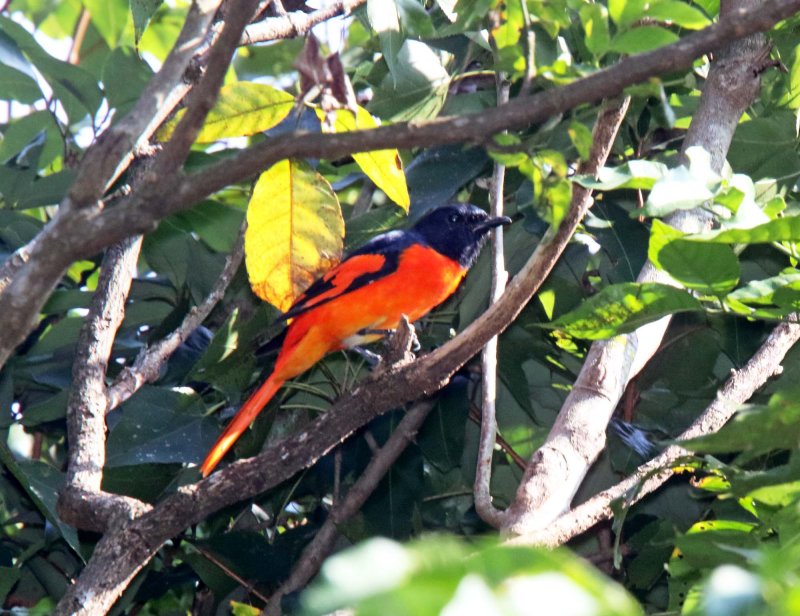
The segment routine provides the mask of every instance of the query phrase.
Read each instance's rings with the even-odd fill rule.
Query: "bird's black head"
[[[449,204],[432,210],[418,221],[412,229],[423,241],[440,253],[460,263],[463,267],[468,268],[474,263],[490,229],[512,222],[508,217],[490,218],[487,213],[474,205],[466,204]]]

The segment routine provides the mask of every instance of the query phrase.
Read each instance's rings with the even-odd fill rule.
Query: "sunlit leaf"
[[[646,16],[652,19],[669,24],[674,24],[681,27],[692,30],[702,29],[710,24],[709,18],[701,11],[687,3],[675,0],[668,0],[660,2],[655,2],[649,5],[646,11]]]
[[[764,279],[751,281],[728,295],[728,299],[750,305],[768,305],[774,303],[773,296],[777,289],[793,283],[800,282],[800,272],[796,270],[787,270],[782,274]]]
[[[595,177],[584,175],[571,178],[580,185],[595,190],[610,190],[627,188],[634,189],[651,189],[655,183],[666,175],[668,171],[666,165],[657,162],[638,160],[631,160],[623,165],[616,167],[604,167],[600,169]]]
[[[596,56],[601,56],[607,51],[610,41],[610,36],[608,22],[608,12],[606,8],[600,4],[585,4],[580,9],[579,13],[585,32],[585,43],[590,52]]]
[[[289,94],[266,84],[247,82],[237,82],[223,87],[216,103],[207,116],[206,120],[197,137],[197,143],[209,143],[226,138],[245,136],[250,136],[274,127],[287,116],[295,105],[295,99]],[[159,139],[168,140],[184,113],[178,113],[173,120],[159,132]]]
[[[614,37],[609,44],[609,50],[625,54],[635,54],[650,51],[664,46],[677,41],[679,37],[668,29],[657,26],[642,26],[621,33]]]
[[[669,314],[685,311],[701,310],[700,302],[685,291],[667,285],[655,283],[622,283],[605,288],[601,292],[585,301],[576,309],[562,316],[544,327],[562,330],[574,337],[594,340],[610,338],[615,335],[632,331],[639,327]]]
[[[401,159],[398,150],[393,149],[354,153],[353,158],[365,174],[394,202],[407,211],[410,204],[408,189]],[[335,132],[344,132],[374,128],[379,125],[367,110],[359,106],[355,114],[347,109],[340,109],[333,112],[335,120],[333,124]],[[325,113],[320,109],[316,109],[321,121],[325,119]]]
[[[681,166],[669,171],[667,176],[656,182],[651,191],[642,212],[650,216],[663,216],[678,210],[692,209],[713,199],[714,194],[703,180],[695,176],[685,167]]]
[[[695,242],[682,239],[683,234],[656,219],[653,222],[648,253],[648,257],[653,264],[668,273],[685,287],[712,295],[720,295],[734,288],[739,279],[740,271],[738,260],[730,247],[719,244]]]
[[[705,233],[687,237],[688,240],[706,241],[733,244],[748,244],[767,243],[785,241],[800,241],[800,216],[786,216],[747,229],[731,229]]]
[[[327,181],[305,163],[294,161],[281,161],[261,175],[255,186],[247,211],[248,228],[245,239],[246,264],[252,288],[256,295],[285,312],[294,301],[313,281],[339,262],[342,253],[344,232],[344,225],[337,197]]]

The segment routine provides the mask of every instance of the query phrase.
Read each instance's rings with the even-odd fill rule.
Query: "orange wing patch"
[[[291,309],[292,313],[304,311],[321,303],[329,301],[345,293],[355,280],[365,275],[380,271],[387,259],[383,256],[378,254],[366,254],[350,257],[328,272],[303,295]]]

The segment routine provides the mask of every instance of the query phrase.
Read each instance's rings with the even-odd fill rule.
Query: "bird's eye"
[[[449,215],[448,219],[450,223],[455,223],[461,221],[461,217],[458,213],[454,213]]]

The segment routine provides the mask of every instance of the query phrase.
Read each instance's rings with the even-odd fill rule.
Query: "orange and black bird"
[[[284,382],[304,372],[329,353],[376,341],[398,326],[404,314],[411,323],[418,320],[454,293],[476,258],[490,229],[512,222],[506,217],[490,218],[483,210],[471,204],[449,204],[430,211],[409,230],[395,230],[380,234],[352,253],[310,286],[281,318],[289,323],[273,372],[243,405],[209,452],[200,469],[203,476],[207,476],[278,390]]]

